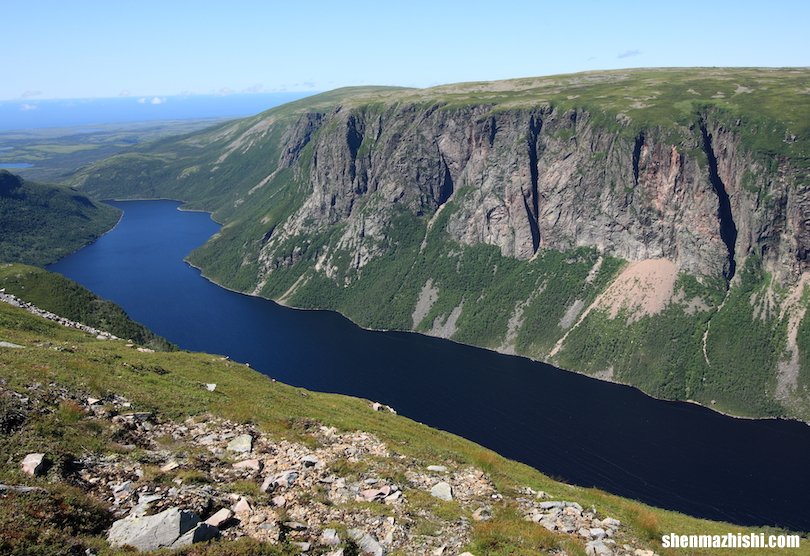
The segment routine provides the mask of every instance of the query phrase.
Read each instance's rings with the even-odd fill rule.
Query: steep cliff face
[[[124,163],[103,164],[80,177],[86,188],[103,193],[111,181],[137,195],[139,184],[213,208],[227,226],[192,258],[212,277],[240,289],[302,306],[335,308],[368,327],[409,328],[552,361],[571,369],[633,384],[662,397],[689,398],[739,413],[810,415],[810,372],[801,353],[809,327],[802,326],[810,215],[806,112],[806,70],[775,74],[766,70],[641,70],[626,72],[444,87],[426,91],[346,91],[299,103],[183,140],[167,158],[165,148],[137,154],[138,180],[129,180]],[[776,106],[770,92],[777,80],[790,104]],[[752,336],[741,341],[739,329]]]
[[[394,106],[380,112],[358,109],[339,110],[330,116],[305,114],[291,130],[290,137],[311,137],[315,121],[321,126],[313,149],[308,194],[301,207],[283,226],[283,238],[345,224],[343,243],[355,246],[383,241],[392,207],[403,207],[415,217],[431,217],[450,200],[456,208],[445,228],[451,238],[467,246],[480,243],[497,246],[503,256],[526,260],[544,248],[563,251],[578,247],[592,247],[603,253],[631,261],[664,258],[674,261],[679,270],[698,275],[733,277],[735,266],[755,251],[784,283],[794,283],[807,267],[806,190],[794,186],[793,171],[787,162],[780,162],[776,173],[767,170],[748,153],[740,152],[739,139],[711,114],[697,114],[691,126],[673,130],[645,129],[631,139],[622,128],[612,130],[593,122],[587,111],[550,108],[493,112],[489,105],[458,108],[408,106]],[[300,152],[299,144],[290,140],[284,154]],[[269,241],[263,250],[270,253],[280,241]],[[293,162],[287,155],[279,161],[280,168]],[[378,201],[373,211],[365,210],[371,198]]]

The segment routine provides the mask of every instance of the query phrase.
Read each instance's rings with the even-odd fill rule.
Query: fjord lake
[[[538,362],[414,333],[366,331],[335,312],[290,309],[274,302],[229,291],[209,281],[183,259],[220,229],[207,213],[180,211],[178,201],[122,201],[109,203],[125,211],[119,224],[96,242],[48,267],[122,306],[130,316],[182,348],[226,355],[282,382],[314,390],[358,396],[390,405],[401,415],[459,435],[572,484],[592,487],[691,515],[745,525],[774,525],[801,531],[810,531],[810,514],[806,504],[810,490],[810,427],[797,421],[735,419],[693,404],[656,400],[631,387],[599,381]]]

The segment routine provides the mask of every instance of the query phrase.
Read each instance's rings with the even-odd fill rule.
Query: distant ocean
[[[285,93],[261,93],[253,94],[129,97],[90,99],[47,100],[25,99],[10,101],[0,101],[0,131],[68,127],[163,120],[239,117],[253,115],[275,106],[314,94],[310,92],[289,92]]]

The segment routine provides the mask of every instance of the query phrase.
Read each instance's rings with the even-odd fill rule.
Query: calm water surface
[[[810,427],[793,421],[732,419],[691,404],[655,400],[632,388],[603,382],[528,360],[411,333],[365,331],[334,312],[293,310],[265,300],[226,291],[203,278],[182,259],[219,229],[206,213],[180,212],[172,201],[111,202],[126,212],[118,226],[98,241],[49,267],[123,306],[131,316],[185,349],[225,354],[283,382],[315,390],[355,395],[389,404],[405,416],[460,435],[556,477],[698,516],[744,524],[769,524],[810,531]]]

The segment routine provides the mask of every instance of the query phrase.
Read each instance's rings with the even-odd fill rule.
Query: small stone
[[[337,550],[329,553],[324,556],[344,556],[344,550],[345,549],[341,548]]]
[[[252,452],[253,442],[253,437],[249,434],[244,434],[235,437],[228,443],[227,450],[239,453],[248,453]]]
[[[384,498],[384,503],[387,504],[392,504],[396,502],[400,499],[402,495],[402,491],[397,491]]]
[[[472,516],[475,521],[487,521],[492,518],[492,514],[490,508],[482,507],[477,509],[473,512]]]
[[[431,556],[443,556],[447,547],[447,545],[442,545],[432,551]]]
[[[213,392],[216,390],[217,384],[215,383],[206,383],[206,388],[209,392]]]
[[[589,536],[592,538],[597,539],[601,539],[605,537],[606,536],[606,532],[604,529],[600,528],[592,528],[590,529],[589,530]]]
[[[267,492],[279,487],[291,487],[298,477],[298,473],[294,471],[286,471],[274,477],[270,476],[266,477],[261,487],[261,492]]]
[[[221,527],[221,525],[229,520],[233,517],[234,513],[231,509],[223,508],[218,511],[209,517],[205,522],[206,523],[215,527]]]
[[[285,497],[280,495],[276,496],[271,499],[271,505],[275,507],[283,507],[286,505],[287,501]]]
[[[302,460],[301,461],[305,467],[313,467],[317,465],[320,461],[316,456],[312,455],[307,455],[300,459]]]
[[[180,467],[179,463],[173,460],[172,460],[160,468],[160,472],[167,473],[176,469]]]
[[[340,538],[336,530],[331,528],[328,528],[323,530],[319,539],[319,544],[326,546],[336,546],[340,544]]]
[[[292,521],[284,522],[284,526],[288,528],[289,530],[294,531],[304,531],[309,527],[305,524],[300,522]]]
[[[618,520],[614,518],[608,517],[604,519],[601,522],[604,527],[611,528],[615,529],[621,526],[621,521]]]
[[[254,472],[259,472],[263,468],[263,464],[260,460],[256,459],[248,459],[233,464],[233,468],[241,470],[246,470]]]
[[[238,501],[233,505],[232,509],[235,514],[248,514],[252,513],[252,508],[248,501],[244,497],[240,497]]]
[[[612,556],[612,552],[608,546],[601,540],[594,540],[586,543],[586,554],[589,556]]]
[[[45,453],[30,453],[21,461],[21,468],[24,473],[33,476],[40,476],[45,470]]]
[[[89,406],[93,406],[101,402],[103,400],[95,398],[89,396],[86,400],[87,405]]]
[[[452,488],[447,482],[441,481],[432,487],[430,492],[432,496],[442,500],[449,501],[453,500],[452,492]]]
[[[348,536],[357,543],[361,555],[366,556],[384,556],[385,552],[383,548],[375,537],[358,529],[351,529],[347,531]]]
[[[440,473],[446,473],[448,470],[446,466],[438,465],[431,465],[427,467],[428,471]]]
[[[291,545],[296,547],[302,552],[307,552],[310,550],[311,546],[309,542],[292,542]]]

